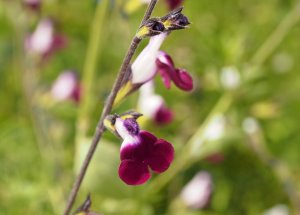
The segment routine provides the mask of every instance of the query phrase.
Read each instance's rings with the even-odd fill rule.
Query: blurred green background
[[[90,192],[92,197],[92,210],[106,215],[121,214],[143,215],[172,214],[190,215],[241,214],[260,214],[277,205],[285,205],[289,212],[282,214],[300,214],[300,128],[300,75],[300,41],[300,2],[291,0],[215,0],[184,0],[184,14],[193,22],[189,29],[172,33],[163,44],[162,49],[171,55],[177,67],[187,69],[193,76],[195,88],[191,93],[182,92],[173,87],[169,90],[165,89],[160,79],[156,80],[156,92],[162,95],[175,114],[175,120],[169,125],[160,127],[150,121],[142,127],[173,143],[176,150],[176,159],[169,170],[160,175],[155,175],[147,184],[137,187],[126,186],[118,177],[119,153],[120,140],[105,132],[76,201],[77,208]],[[77,171],[89,145],[106,97],[111,87],[131,39],[137,29],[146,7],[137,1],[133,5],[137,7],[129,13],[125,8],[126,0],[97,1],[87,0],[44,0],[39,12],[26,8],[23,2],[15,0],[1,0],[0,5],[0,209],[0,214],[61,214]],[[51,17],[55,24],[55,30],[67,39],[67,46],[45,59],[29,56],[24,49],[24,43],[29,33],[33,32],[39,20]],[[198,172],[203,170],[211,174],[213,190],[205,209],[192,209],[186,206],[180,195],[182,188]],[[49,92],[57,76],[67,69],[76,69],[83,88],[88,92],[79,105],[70,100],[61,102],[54,101]],[[137,93],[122,104],[116,111],[120,113],[136,107]],[[164,16],[168,11],[165,1],[160,0],[154,11],[153,16]],[[137,54],[147,43],[147,38],[139,48]],[[229,71],[237,81],[230,85],[232,79]]]

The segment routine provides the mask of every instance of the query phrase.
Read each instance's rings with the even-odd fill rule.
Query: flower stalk
[[[127,72],[129,72],[128,67],[135,51],[141,41],[141,39],[135,36],[132,40],[130,46],[124,59],[122,64],[115,82],[113,86],[110,94],[104,107],[100,118],[98,122],[94,136],[89,150],[84,161],[77,177],[72,188],[65,210],[63,214],[68,215],[71,210],[86,172],[90,162],[93,156],[99,141],[100,140],[105,129],[103,122],[107,115],[111,112],[115,98],[121,86],[122,81],[124,78]],[[151,0],[146,11],[143,19],[141,25],[147,20],[148,20],[151,15],[154,8],[158,0]]]

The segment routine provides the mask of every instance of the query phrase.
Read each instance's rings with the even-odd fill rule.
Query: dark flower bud
[[[143,23],[143,24],[139,29],[136,35],[138,38],[142,38],[149,37],[157,35],[161,33],[165,30],[164,24],[159,20],[161,19],[156,18],[152,18],[147,20]]]
[[[177,30],[186,28],[190,23],[187,17],[182,14],[181,12],[183,9],[183,7],[179,7],[181,8],[175,10],[171,12],[167,15],[161,18],[161,22],[162,22],[166,30]]]
[[[76,210],[75,215],[99,215],[101,214],[97,213],[90,211],[91,204],[92,204],[90,195],[88,195],[86,199],[80,207]]]

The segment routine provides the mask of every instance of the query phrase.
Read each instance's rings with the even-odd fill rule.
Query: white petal
[[[209,124],[206,129],[204,134],[204,138],[207,140],[209,140],[213,141],[218,139],[221,138],[224,133],[225,127],[225,123],[226,121],[224,115],[220,114],[219,114],[215,116],[214,116]]]
[[[276,205],[270,209],[264,212],[263,215],[288,215],[290,214],[289,209],[286,205],[282,204],[277,204],[279,205]]]
[[[164,103],[164,101],[162,97],[154,93],[153,81],[150,81],[146,83],[140,88],[140,93],[138,103],[138,109],[145,117],[150,118],[154,118],[157,112],[161,107]]]
[[[67,99],[71,97],[76,87],[77,83],[77,79],[75,74],[71,71],[65,71],[57,78],[52,87],[51,92],[52,96],[58,101],[66,100]]]
[[[235,67],[229,66],[231,67],[224,67],[221,71],[221,82],[224,88],[227,89],[233,89],[237,88],[240,84],[240,75],[238,71]]]
[[[209,200],[212,190],[212,180],[210,175],[208,172],[202,171],[197,174],[183,189],[180,196],[186,205],[192,208],[199,209],[205,207]]]
[[[29,47],[30,51],[34,52],[38,54],[44,54],[48,51],[50,50],[53,40],[53,33],[54,35],[53,25],[51,21],[49,20],[42,20],[38,25],[35,31],[31,36],[29,40]]]
[[[133,74],[132,81],[134,83],[143,83],[148,81],[152,79],[154,76],[156,72],[156,63],[155,63],[157,55],[161,45],[167,36],[167,33],[162,33],[158,35],[151,37],[149,43],[138,56],[132,65],[132,76]]]

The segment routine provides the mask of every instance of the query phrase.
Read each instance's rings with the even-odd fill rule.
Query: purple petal
[[[67,45],[67,38],[65,36],[57,34],[56,33],[53,37],[53,39],[51,43],[51,47],[43,54],[43,58],[46,59],[50,57],[54,53],[59,50],[65,48]]]
[[[181,69],[176,69],[174,73],[170,75],[172,75],[172,79],[176,86],[181,89],[185,91],[191,91],[193,88],[193,82],[192,78],[189,73],[185,70]]]
[[[159,74],[160,74],[164,84],[167,89],[169,89],[171,86],[171,79],[170,74],[172,70],[173,70],[175,69],[171,66],[162,62],[157,59],[156,62],[158,69]]]
[[[137,135],[139,132],[139,126],[135,119],[129,118],[124,120],[124,125],[128,132],[132,135]]]
[[[151,176],[149,172],[149,170],[146,164],[139,162],[131,160],[123,160],[120,165],[119,170],[119,176],[126,184],[131,185],[139,185],[145,183]]]
[[[151,154],[151,157],[149,161],[149,165],[153,171],[159,173],[163,172],[168,169],[170,165],[174,158],[174,150],[173,145],[168,142],[162,139],[160,139],[154,144],[154,148]]]
[[[172,80],[177,87],[185,91],[191,91],[193,88],[193,82],[192,78],[188,72],[186,70],[180,69],[175,68],[174,64],[170,56],[164,52],[160,52],[157,58],[156,62],[159,73],[161,76],[166,87],[167,88],[169,89],[171,80]]]
[[[142,130],[141,129],[139,136],[140,134],[141,141],[145,144],[153,146],[154,144],[157,140],[156,136],[155,136],[149,132]]]
[[[158,109],[158,111],[156,113],[154,117],[154,121],[158,124],[160,125],[167,124],[171,122],[172,122],[173,118],[173,113],[170,109],[163,105]]]
[[[147,161],[150,157],[153,150],[154,143],[157,141],[157,138],[152,134],[146,131],[140,131],[139,136],[139,142],[133,143],[126,143],[125,142],[124,147],[121,148],[120,157],[121,160],[130,159],[142,162],[147,162]]]

